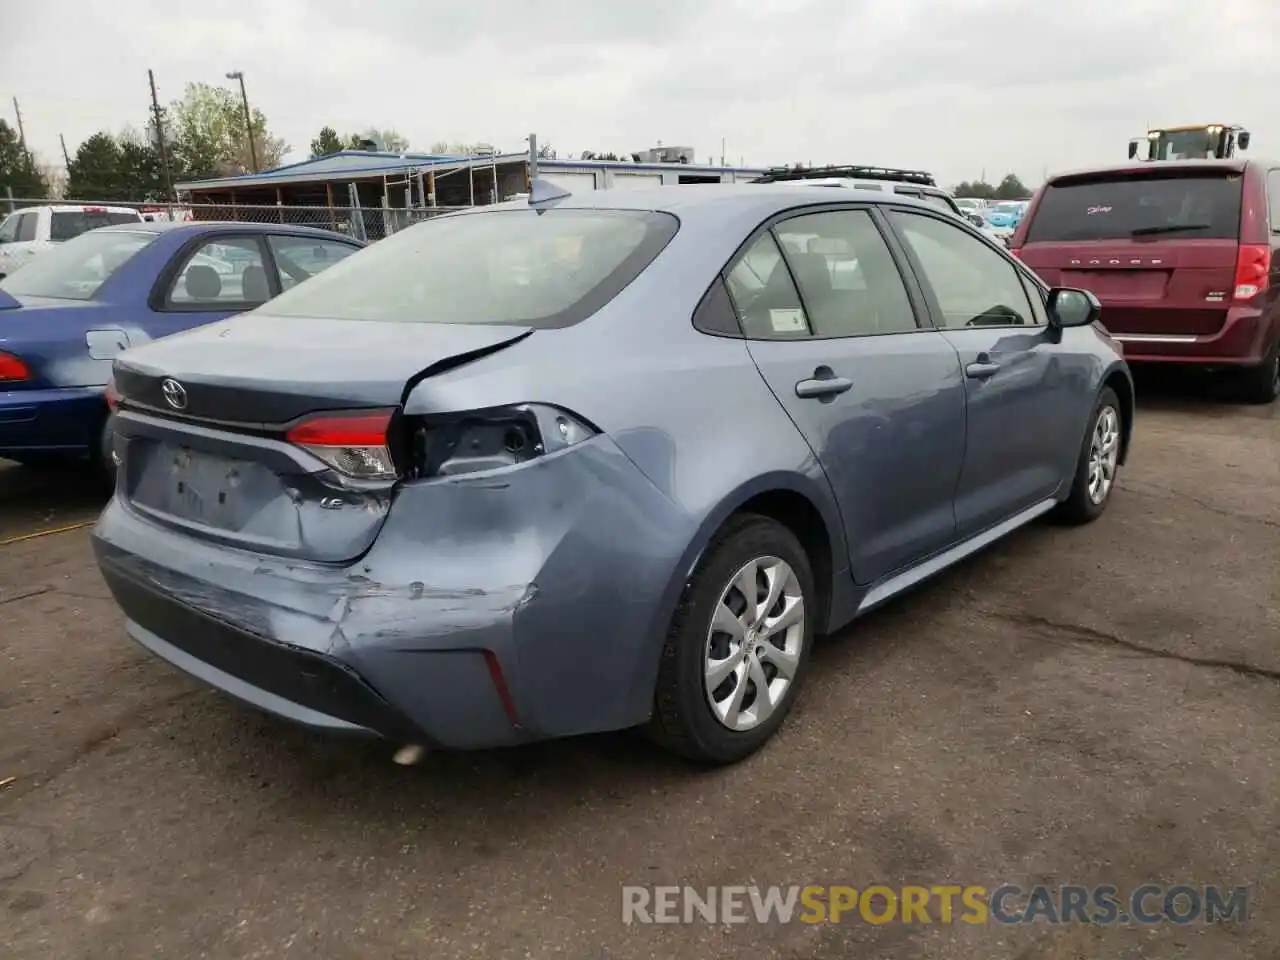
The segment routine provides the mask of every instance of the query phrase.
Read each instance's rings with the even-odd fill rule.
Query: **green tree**
[[[127,195],[119,198],[137,201],[162,201],[167,199],[168,189],[165,181],[163,164],[157,145],[144,135],[132,130],[126,130],[116,139],[120,152],[121,185]]]
[[[18,198],[42,199],[48,196],[48,184],[38,169],[30,152],[24,149],[16,133],[4,120],[0,120],[0,194],[7,188]]]
[[[345,149],[346,145],[332,127],[325,126],[320,131],[317,137],[310,142],[311,155],[313,159],[333,154]]]
[[[252,150],[247,135],[241,98],[230,89],[206,84],[188,84],[183,98],[171,104],[169,109],[175,134],[174,153],[186,178],[197,179],[207,177],[237,175],[253,171],[252,156],[255,150],[260,171],[278,167],[289,146],[281,139],[269,134],[265,115],[257,108],[251,111]]]
[[[1032,191],[1027,188],[1016,174],[1010,173],[1004,177],[996,188],[995,193],[996,198],[1002,200],[1011,200],[1022,199],[1030,196]]]
[[[67,198],[82,200],[116,200],[127,199],[128,187],[124,171],[122,152],[115,138],[107,132],[98,132],[80,144],[68,167]]]
[[[996,198],[996,188],[984,181],[964,181],[954,187],[952,191],[954,196],[962,198],[973,198],[989,200]]]
[[[409,143],[408,139],[392,128],[380,130],[376,128],[369,127],[360,135],[361,139],[374,140],[382,151],[394,153],[403,153],[409,151]]]

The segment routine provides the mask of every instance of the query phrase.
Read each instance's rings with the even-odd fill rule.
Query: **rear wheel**
[[[750,755],[771,738],[788,714],[803,680],[817,614],[815,590],[809,560],[797,538],[783,525],[762,516],[744,515],[731,520],[714,541],[692,577],[664,645],[649,732],[659,743],[691,759],[718,764],[733,763]]]
[[[1112,388],[1106,387],[1099,394],[1081,450],[1070,493],[1055,511],[1056,518],[1067,524],[1084,524],[1096,519],[1104,511],[1112,491],[1119,467],[1119,456],[1123,435],[1123,424],[1118,397]]]
[[[1277,338],[1270,351],[1267,359],[1262,364],[1247,368],[1238,374],[1238,386],[1243,399],[1248,403],[1267,404],[1274,402],[1280,395],[1280,338]]]

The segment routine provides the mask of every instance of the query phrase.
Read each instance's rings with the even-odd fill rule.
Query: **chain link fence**
[[[254,205],[226,204],[139,203],[115,201],[0,198],[0,218],[27,208],[62,203],[84,206],[136,210],[144,220],[157,221],[241,222],[298,225],[332,231],[364,241],[372,242],[426,219],[469,208],[465,206],[414,208],[382,207]]]

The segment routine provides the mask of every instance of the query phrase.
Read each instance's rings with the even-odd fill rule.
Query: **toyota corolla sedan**
[[[1050,289],[978,231],[943,210],[893,194],[786,187],[687,186],[572,196],[538,182],[529,200],[444,216],[395,234],[243,316],[130,349],[115,360],[117,490],[93,533],[98,562],[135,641],[184,671],[248,704],[320,730],[379,735],[403,750],[480,748],[640,726],[679,754],[720,764],[749,756],[774,735],[801,691],[813,641],[1044,514],[1081,524],[1104,512],[1130,442],[1134,388],[1119,349],[1098,324],[1098,302],[1082,290]]]

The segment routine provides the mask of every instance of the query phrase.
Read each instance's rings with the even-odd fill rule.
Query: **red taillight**
[[[292,427],[286,434],[288,441],[306,449],[339,472],[357,479],[394,479],[397,473],[388,444],[388,430],[392,417],[392,411],[320,414],[309,418]]]
[[[1009,247],[1008,250],[1009,254],[1015,258],[1020,258],[1020,252],[1019,248]]]
[[[1271,262],[1271,250],[1270,245],[1242,244],[1239,249],[1233,298],[1239,301],[1250,300],[1267,289]]]
[[[117,410],[120,402],[121,396],[116,388],[113,379],[107,383],[104,393],[105,401],[109,409],[113,411]]]
[[[25,381],[30,379],[30,371],[26,364],[18,357],[8,353],[0,352],[0,382],[10,382]]]

